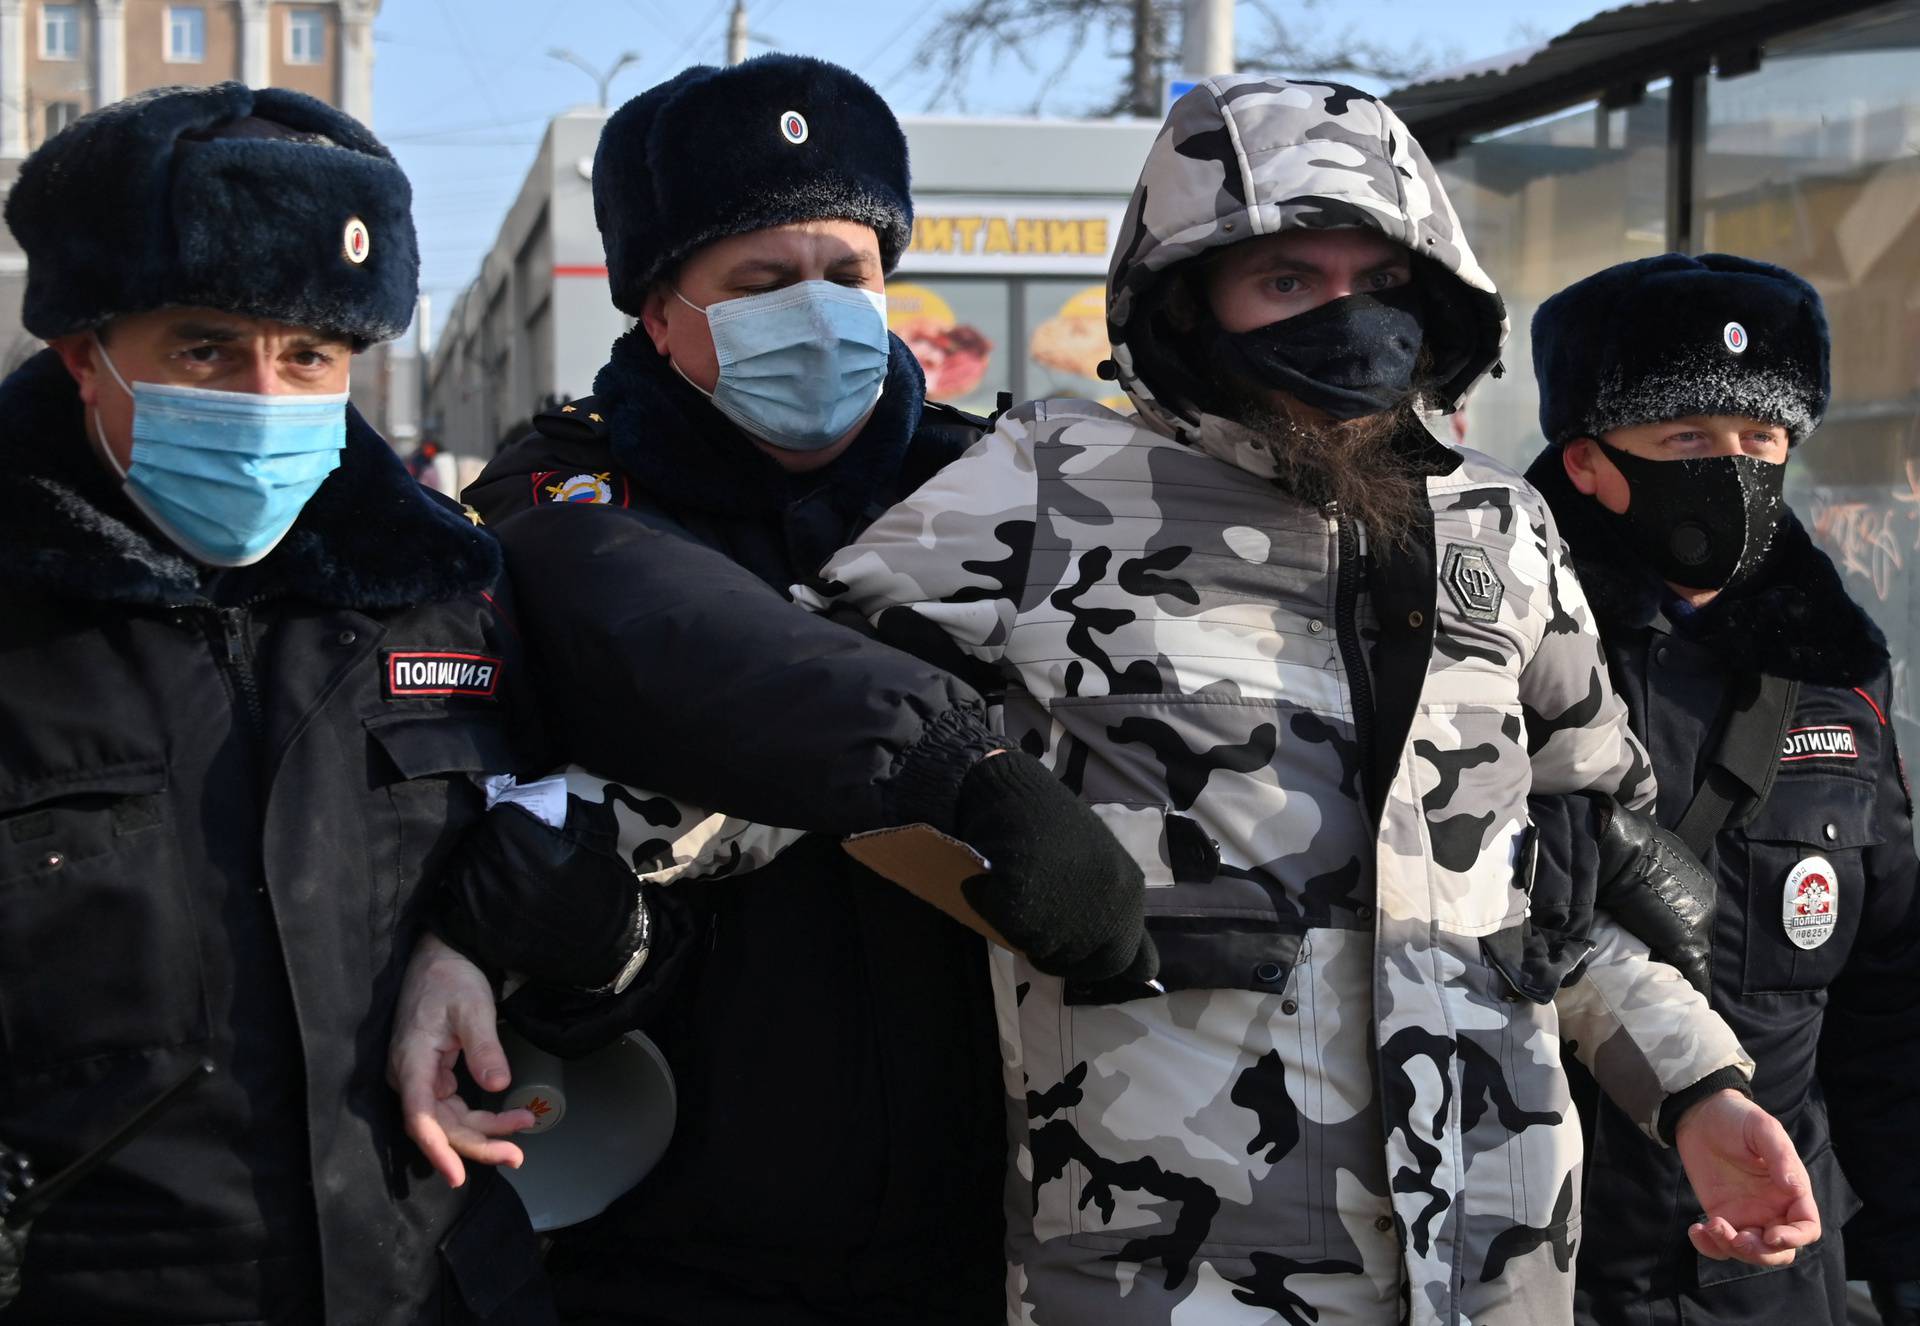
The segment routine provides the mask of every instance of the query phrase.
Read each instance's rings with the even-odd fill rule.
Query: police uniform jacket
[[[1706,859],[1718,885],[1712,948],[1712,1002],[1756,1062],[1752,1093],[1788,1130],[1811,1175],[1826,1234],[1787,1268],[1772,1270],[1698,1258],[1684,1232],[1700,1211],[1674,1152],[1656,1150],[1604,1101],[1589,1113],[1585,1237],[1578,1254],[1579,1313],[1584,1323],[1843,1323],[1846,1279],[1911,1279],[1920,1260],[1920,1172],[1911,1142],[1920,1126],[1920,908],[1910,801],[1894,735],[1888,653],[1883,639],[1796,520],[1784,530],[1759,577],[1692,614],[1675,605],[1664,588],[1621,559],[1584,498],[1568,483],[1554,450],[1528,474],[1553,504],[1603,633],[1612,679],[1656,768],[1659,822],[1678,824],[1707,771],[1728,696],[1763,672],[1800,683],[1767,791],[1738,800]]]
[[[548,1264],[564,1311],[621,1320],[643,1296],[649,1321],[707,1324],[836,1321],[989,1322],[1002,1316],[997,1056],[981,941],[925,905],[853,864],[830,833],[915,821],[950,830],[960,778],[995,743],[979,695],[947,673],[792,605],[784,591],[975,438],[981,423],[925,401],[920,367],[896,338],[882,399],[849,452],[815,475],[789,475],[757,451],[635,331],[617,343],[592,395],[547,412],[531,435],[505,449],[466,494],[503,541],[552,742],[563,759],[611,780],[755,819],[825,830],[768,867],[684,892],[696,914],[696,962],[651,953],[632,994],[686,971],[671,999],[642,1023],[662,1044],[679,1083],[677,1135],[660,1167],[596,1224],[563,1233]]]
[[[505,706],[518,683],[516,645],[490,595],[499,555],[484,533],[410,481],[383,441],[351,413],[344,458],[275,552],[254,566],[210,576],[148,532],[92,450],[75,385],[49,350],[0,383],[0,451],[11,480],[10,512],[0,524],[0,1139],[26,1152],[44,1177],[79,1157],[204,1056],[216,1071],[34,1224],[12,1322],[538,1322],[552,1319],[525,1214],[511,1189],[482,1168],[457,1192],[431,1173],[406,1137],[384,1070],[395,1000],[428,881],[483,801],[469,776],[514,766]]]

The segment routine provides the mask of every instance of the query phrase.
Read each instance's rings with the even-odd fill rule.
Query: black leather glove
[[[1920,1326],[1920,1281],[1870,1281],[1869,1287],[1870,1294],[1883,1326]]]
[[[986,858],[991,869],[962,883],[967,903],[1041,971],[1075,980],[1090,981],[1118,978],[1144,983],[1156,974],[1159,960],[1145,928],[1144,879],[1141,869],[1085,804],[1038,762],[1022,752],[1009,751],[980,760],[962,780],[957,807],[955,835]]]
[[[16,1298],[20,1289],[25,1245],[30,1224],[14,1225],[7,1222],[5,1215],[16,1199],[24,1195],[33,1182],[31,1168],[24,1155],[0,1144],[0,1313]]]
[[[640,940],[639,879],[616,849],[612,824],[600,825],[585,802],[570,797],[567,824],[556,829],[511,802],[498,804],[470,830],[450,858],[434,900],[428,925],[447,943],[485,968],[519,973],[544,985],[592,991],[609,990],[635,953]]]
[[[1715,880],[1682,841],[1645,815],[1627,808],[1610,795],[1590,794],[1593,805],[1593,830],[1599,853],[1598,887],[1594,904],[1649,946],[1655,958],[1674,966],[1702,995],[1710,992],[1711,933],[1716,893]]]

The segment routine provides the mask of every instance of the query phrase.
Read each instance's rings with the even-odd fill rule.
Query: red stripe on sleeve
[[[1873,710],[1881,726],[1887,726],[1887,720],[1885,715],[1870,695],[1863,688],[1856,687],[1852,688]]]

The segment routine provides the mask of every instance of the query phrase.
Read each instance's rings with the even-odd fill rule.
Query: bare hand
[[[399,1094],[407,1133],[452,1188],[462,1186],[466,1175],[462,1159],[517,1168],[524,1158],[520,1148],[503,1138],[535,1124],[534,1116],[524,1108],[497,1113],[469,1107],[459,1094],[453,1067],[464,1053],[469,1074],[484,1090],[503,1091],[511,1081],[509,1066],[497,1036],[494,994],[486,975],[472,963],[429,932],[418,943],[403,980],[388,1061],[388,1080]]]
[[[1739,1093],[1727,1089],[1696,1103],[1683,1115],[1675,1131],[1675,1145],[1705,1215],[1688,1229],[1689,1238],[1700,1255],[1717,1260],[1735,1260],[1759,1266],[1780,1266],[1792,1263],[1797,1248],[1814,1243],[1821,1235],[1820,1219],[1808,1177],[1788,1133],[1769,1113]]]

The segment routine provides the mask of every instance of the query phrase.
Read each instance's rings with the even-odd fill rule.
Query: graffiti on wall
[[[1878,491],[1856,487],[1813,490],[1810,526],[1814,541],[1830,555],[1849,588],[1887,635],[1892,655],[1892,706],[1894,716],[1910,726],[1920,720],[1920,702],[1913,693],[1914,674],[1908,662],[1916,642],[1915,587],[1909,583],[1908,568],[1920,564],[1920,460],[1908,459],[1901,476],[1890,488]]]
[[[1815,541],[1828,551],[1844,575],[1864,582],[1871,588],[1873,601],[1882,604],[1894,601],[1894,590],[1903,583],[1905,566],[1920,552],[1920,460],[1905,461],[1903,482],[1895,485],[1881,500],[1860,500],[1849,492],[1816,490],[1812,504],[1812,533]]]

